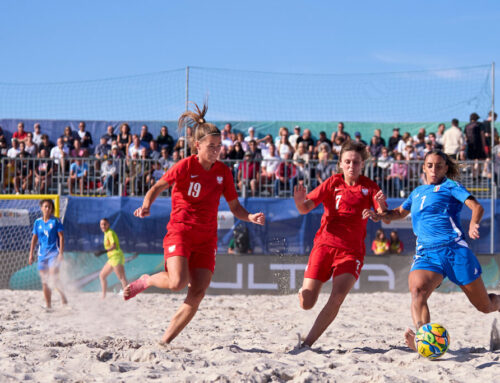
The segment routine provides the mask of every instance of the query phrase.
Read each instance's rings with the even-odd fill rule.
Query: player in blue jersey
[[[40,201],[40,208],[42,212],[42,218],[37,219],[34,224],[29,259],[30,266],[34,260],[34,252],[37,242],[39,243],[38,260],[38,269],[42,284],[43,292],[47,308],[51,310],[51,283],[61,295],[63,305],[67,303],[67,299],[62,289],[59,279],[59,268],[63,259],[64,241],[63,226],[59,219],[53,216],[54,208],[54,202],[50,199],[45,199]]]
[[[400,207],[383,213],[367,212],[368,217],[381,218],[386,222],[397,219],[402,219],[411,213],[413,230],[417,237],[416,252],[409,276],[409,288],[411,295],[411,311],[414,324],[417,329],[431,320],[427,300],[446,276],[461,288],[475,308],[484,313],[500,311],[500,295],[488,294],[481,277],[482,270],[479,262],[468,246],[463,229],[460,224],[460,213],[464,204],[473,211],[467,234],[472,239],[479,239],[479,224],[483,215],[484,209],[465,187],[455,181],[459,174],[459,166],[441,151],[430,151],[425,156],[423,170],[427,184],[417,187]],[[406,344],[415,351],[415,334],[413,330],[407,329],[405,334]]]

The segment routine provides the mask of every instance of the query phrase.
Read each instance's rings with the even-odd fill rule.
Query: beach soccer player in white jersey
[[[215,257],[217,249],[217,216],[220,199],[223,194],[231,211],[237,219],[261,225],[265,223],[264,213],[251,214],[239,203],[231,171],[227,166],[218,160],[219,153],[221,149],[221,133],[214,124],[206,122],[205,117],[207,110],[206,104],[201,110],[194,104],[194,110],[183,113],[179,119],[179,127],[188,126],[194,130],[193,155],[180,161],[170,169],[165,174],[147,193],[140,208],[135,211],[134,215],[141,218],[149,216],[152,204],[162,191],[173,185],[172,194],[172,209],[163,243],[165,263],[165,271],[152,275],[144,275],[124,289],[124,299],[128,300],[151,286],[178,291],[188,286],[187,297],[173,317],[160,342],[169,344],[193,318],[209,286],[215,267]]]
[[[64,247],[64,241],[63,226],[60,220],[53,216],[54,208],[54,202],[50,199],[44,199],[40,201],[40,208],[42,213],[42,217],[37,219],[34,223],[32,240],[30,248],[29,261],[30,266],[34,261],[34,252],[37,242],[39,243],[38,260],[38,269],[41,279],[42,287],[47,309],[51,309],[52,305],[51,296],[51,287],[54,286],[61,296],[63,305],[67,304],[67,299],[63,291],[59,278],[59,268],[63,259]]]
[[[445,277],[460,287],[475,308],[484,313],[500,311],[500,295],[487,292],[481,276],[481,265],[468,246],[465,235],[460,223],[460,213],[464,204],[472,211],[468,232],[469,237],[474,240],[479,238],[479,224],[483,215],[484,209],[465,187],[456,181],[460,173],[458,166],[449,156],[439,150],[432,150],[425,155],[423,168],[426,184],[416,187],[400,207],[380,214],[373,214],[377,220],[381,218],[386,222],[403,218],[411,213],[413,230],[417,238],[415,255],[408,279],[411,296],[411,313],[414,324],[417,330],[423,325],[430,322],[430,314],[427,302],[431,294],[442,282]],[[404,335],[408,346],[416,351],[415,332],[409,328]],[[496,343],[495,348],[500,346]]]

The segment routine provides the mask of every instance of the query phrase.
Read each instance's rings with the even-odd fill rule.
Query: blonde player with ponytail
[[[231,211],[237,219],[261,225],[266,221],[263,213],[250,214],[238,201],[233,179],[230,169],[217,159],[221,148],[221,134],[218,128],[204,119],[208,108],[205,104],[201,110],[193,103],[195,110],[183,113],[179,119],[179,127],[188,126],[194,130],[193,155],[181,160],[173,167],[148,191],[141,206],[134,213],[135,217],[144,218],[150,215],[151,206],[162,191],[172,186],[172,210],[163,242],[165,263],[165,271],[152,275],[144,275],[139,279],[127,286],[124,291],[124,299],[128,300],[151,286],[178,291],[188,287],[187,297],[173,317],[161,340],[162,343],[170,343],[194,317],[209,285],[214,271],[217,246],[217,215],[220,198],[223,194]]]

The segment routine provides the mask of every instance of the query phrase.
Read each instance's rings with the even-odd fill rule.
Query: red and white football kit
[[[365,241],[367,219],[362,218],[363,209],[378,208],[378,204],[373,196],[381,189],[375,182],[364,176],[360,175],[358,181],[355,185],[350,186],[345,183],[343,174],[334,174],[307,195],[307,199],[313,201],[316,207],[323,202],[324,211],[321,221],[321,225],[315,236],[313,248],[310,255],[308,265],[304,277],[315,279],[325,282],[331,277],[345,273],[350,273],[358,278],[363,264],[365,253]]]
[[[229,168],[221,162],[216,161],[208,171],[203,168],[195,154],[185,159],[180,161],[165,173],[162,178],[171,185],[173,184],[172,195],[172,208],[169,222],[167,226],[167,233],[163,241],[165,262],[170,256],[182,256],[188,258],[190,268],[206,268],[214,272],[215,264],[215,256],[217,249],[217,215],[221,194],[229,202],[237,198],[237,193],[235,188],[232,174]]]

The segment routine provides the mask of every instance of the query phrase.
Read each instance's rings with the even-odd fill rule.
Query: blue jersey
[[[55,217],[50,217],[48,221],[44,222],[43,218],[40,218],[35,221],[33,229],[33,234],[37,235],[39,244],[39,257],[44,257],[48,254],[54,253],[59,251],[59,238],[58,233],[64,231],[63,226],[59,219]]]
[[[464,203],[471,195],[469,191],[462,185],[452,180],[446,178],[440,185],[423,185],[416,188],[402,205],[402,208],[411,212],[412,223],[414,233],[417,237],[417,251],[424,249],[434,248],[452,242],[457,242],[461,240],[465,240],[464,232],[461,227],[460,222],[460,213]]]

